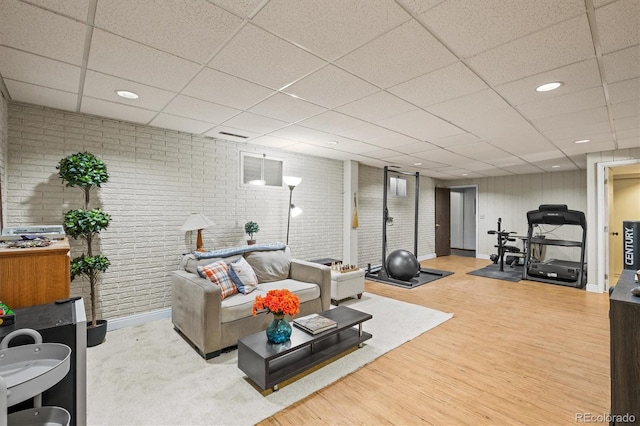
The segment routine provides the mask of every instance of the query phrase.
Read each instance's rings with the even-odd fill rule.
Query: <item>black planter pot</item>
[[[107,320],[97,320],[97,326],[92,328],[92,322],[87,322],[87,347],[93,347],[98,345],[104,342],[106,336],[107,328]]]

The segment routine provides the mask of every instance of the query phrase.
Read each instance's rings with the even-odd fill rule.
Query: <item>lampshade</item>
[[[291,217],[296,217],[303,213],[303,211],[300,207],[296,207],[296,206],[292,204],[291,207],[291,214],[290,212]]]
[[[303,178],[291,176],[283,176],[283,181],[284,179],[285,184],[291,187],[294,187],[300,184],[302,179]]]
[[[184,224],[181,228],[181,231],[189,231],[207,228],[211,226],[215,225],[215,223],[204,215],[200,213],[192,213],[187,219]]]

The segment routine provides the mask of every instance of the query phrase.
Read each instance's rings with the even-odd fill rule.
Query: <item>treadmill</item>
[[[584,288],[586,281],[585,247],[586,243],[586,219],[583,211],[569,210],[566,205],[547,204],[540,205],[538,209],[527,212],[529,249],[526,253],[523,274],[525,279],[580,288]],[[543,235],[534,235],[534,228],[539,225],[574,226],[581,226],[581,241],[550,239]],[[555,246],[579,248],[580,254],[578,260],[572,259],[539,259],[532,256],[532,245],[537,245],[543,249],[538,252],[546,253],[545,246]]]

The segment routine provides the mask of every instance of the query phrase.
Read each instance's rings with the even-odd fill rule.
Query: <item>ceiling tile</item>
[[[77,93],[79,87],[81,68],[61,62],[34,55],[13,49],[0,46],[0,73],[2,77],[43,86],[64,91]],[[41,72],[44,68],[48,72]]]
[[[425,111],[419,109],[386,119],[379,122],[380,125],[421,140],[431,141],[443,137],[464,133],[464,131],[433,115]]]
[[[620,103],[631,100],[640,98],[640,78],[634,78],[629,80],[628,80],[611,84],[608,85],[610,97],[610,100],[612,104]]]
[[[640,119],[637,114],[636,116],[632,116],[620,119],[614,119],[614,125],[617,130],[621,130],[632,129],[640,127]]]
[[[376,87],[355,76],[340,69],[332,65],[329,65],[317,71],[316,71],[284,89],[283,91],[290,94],[328,108],[333,108],[361,98],[377,91]]]
[[[267,147],[283,149],[287,147],[298,143],[298,142],[281,138],[276,137],[269,135],[263,135],[265,136],[260,136],[250,140],[248,143],[265,146]]]
[[[488,86],[467,67],[462,62],[458,62],[451,65],[418,77],[395,86],[388,89],[388,91],[412,103],[421,107],[425,107],[488,88]]]
[[[543,172],[542,169],[534,165],[527,163],[511,166],[504,166],[503,169],[512,173],[517,174],[535,174]]]
[[[22,102],[70,111],[76,111],[77,94],[25,83],[9,79],[5,79],[4,81],[7,88],[13,99]]]
[[[606,107],[601,107],[593,109],[569,113],[551,117],[545,117],[540,119],[532,120],[534,125],[543,132],[550,130],[584,126],[600,122],[608,122],[609,119]]]
[[[318,130],[321,130],[332,133],[339,133],[350,128],[357,127],[366,124],[362,121],[334,111],[327,111],[325,112],[310,118],[299,122],[298,124],[307,127]]]
[[[594,57],[594,51],[588,22],[585,14],[495,48],[467,59],[467,64],[492,85],[499,85],[573,63]],[[558,40],[572,40],[572,43],[557,43]]]
[[[110,0],[106,2],[98,1],[95,19],[95,26],[121,36],[172,54],[200,63],[206,63],[211,57],[236,30],[243,20],[208,2],[202,1],[189,1],[185,2],[152,0]],[[139,25],[142,16],[148,25]]]
[[[73,18],[82,21],[86,21],[89,8],[89,0],[28,0],[32,3],[39,6]]]
[[[502,159],[514,157],[509,153],[485,142],[477,142],[471,144],[459,146],[459,145],[448,148],[449,151],[465,156],[472,156],[474,159],[482,161]]]
[[[482,2],[464,1],[450,1],[444,2],[429,10],[421,16],[431,30],[443,40],[460,56],[466,58],[500,45],[510,42],[516,39],[585,12],[584,0],[566,0],[562,1],[552,0],[521,1],[483,0]]]
[[[350,53],[337,61],[336,64],[360,76],[366,80],[383,88],[389,87],[456,62],[457,58],[451,53],[416,21],[412,20]]]
[[[177,116],[165,113],[159,113],[149,124],[153,126],[184,132],[200,134],[212,128],[214,125],[210,123]]]
[[[323,66],[325,62],[290,43],[289,43],[248,23],[225,47],[210,63],[212,67],[244,79],[275,89],[280,89],[303,77],[307,74]]]
[[[362,154],[366,152],[370,152],[378,148],[376,146],[362,142],[354,142],[349,144],[344,145],[340,144],[340,145],[334,147],[334,149],[349,153]]]
[[[556,163],[560,164],[563,161],[568,161],[562,152],[556,149],[549,150],[541,150],[537,152],[521,154],[519,156],[524,160],[534,164],[544,169],[551,169],[551,165]],[[548,162],[548,167],[542,166],[540,162]]]
[[[462,133],[456,135],[438,138],[432,141],[433,144],[444,148],[460,145],[470,144],[479,141],[478,137],[470,133]]]
[[[243,18],[251,17],[255,12],[264,2],[264,0],[208,0],[208,1],[221,7],[228,11],[237,15]]]
[[[5,46],[12,47],[62,61],[79,66],[82,62],[86,29],[85,25],[73,20],[15,0],[2,0],[0,4],[0,24],[2,38],[0,43]]]
[[[268,133],[278,129],[287,125],[288,123],[248,112],[244,112],[224,122],[223,124],[234,128],[245,129],[251,132],[258,133]]]
[[[621,149],[640,148],[640,138],[636,136],[636,137],[622,139],[618,138],[618,148]]]
[[[640,44],[623,50],[604,55],[603,60],[605,71],[606,81],[609,83],[613,83],[629,79],[635,78],[640,76],[640,68],[638,65],[640,62]]]
[[[580,126],[574,126],[559,128],[545,130],[541,132],[550,140],[558,144],[571,143],[577,140],[590,139],[594,141],[596,137],[605,135],[611,140],[611,129],[609,121],[606,121],[600,121]]]
[[[156,111],[160,111],[175,95],[174,93],[142,84],[96,72],[88,70],[86,74],[83,90],[83,95],[91,97],[129,105],[140,108],[148,109]],[[123,98],[115,94],[116,90],[126,90],[134,92],[138,94],[139,98],[134,100]]]
[[[405,166],[410,167],[416,167],[422,169],[435,169],[447,167],[447,165],[441,163],[420,159],[416,159],[415,157],[407,155],[399,155],[396,154],[385,158],[387,160],[391,163]]]
[[[339,0],[324,0],[320,2],[309,0],[302,0],[293,2],[286,0],[272,0],[254,17],[253,22],[314,53],[328,60],[333,60],[384,33],[410,18],[408,14],[394,2],[385,0],[367,0],[366,7],[364,3]]]
[[[417,15],[421,14],[443,2],[444,0],[404,0],[402,4],[405,4],[407,8]]]
[[[470,156],[464,156],[442,149],[437,149],[435,150],[429,150],[424,152],[414,153],[415,157],[426,160],[445,164],[450,165],[458,164],[459,165],[468,163],[472,161]],[[472,155],[471,153],[468,154]]]
[[[509,102],[513,105],[518,105],[529,102],[556,97],[602,85],[597,62],[595,58],[593,58],[532,76],[501,85],[494,89]],[[552,81],[560,81],[565,83],[557,90],[546,92],[538,92],[534,89],[543,84]]]
[[[333,136],[327,133],[311,129],[296,125],[292,125],[276,130],[270,133],[271,136],[303,142],[321,142],[325,144],[333,139]]]
[[[396,146],[394,149],[399,152],[406,154],[413,154],[419,152],[424,152],[430,149],[438,149],[438,146],[433,145],[427,142],[417,141],[414,140],[414,142],[402,145]]]
[[[131,106],[87,97],[83,97],[80,112],[101,116],[114,119],[143,124],[148,124],[156,114],[156,112]]]
[[[519,105],[517,108],[523,115],[529,119],[536,119],[544,117],[552,116],[605,106],[606,102],[602,86],[589,89],[579,92],[575,92],[564,95]]]
[[[352,127],[344,131],[338,133],[338,135],[362,141],[369,142],[375,140],[379,141],[376,145],[387,147],[393,142],[389,142],[393,136],[397,135],[397,133],[391,130],[369,123],[364,123],[363,125],[356,127]]]
[[[336,109],[336,110],[360,119],[373,122],[416,109],[415,106],[385,91],[380,91],[371,95],[355,101]]]
[[[185,88],[182,93],[189,96],[240,109],[246,109],[271,95],[275,93],[273,89],[270,89],[209,68],[204,68]]]
[[[178,91],[194,76],[199,68],[198,65],[175,56],[96,29],[93,33],[91,52],[88,63],[88,68],[93,70],[139,82],[167,90]]]
[[[630,117],[635,117],[639,118],[639,124],[640,122],[640,99],[633,99],[625,102],[613,104],[611,108],[612,110],[612,114],[615,120],[618,120]]]
[[[608,53],[635,45],[640,44],[640,0],[626,0],[615,2],[602,7],[595,10],[596,22],[599,30],[599,37],[600,43],[603,53]]]
[[[164,108],[163,112],[176,116],[184,117],[199,121],[216,124],[220,124],[241,112],[242,111],[217,104],[192,98],[182,95],[178,95]],[[193,133],[202,133],[200,132]]]
[[[397,150],[397,147],[402,146],[406,146],[415,143],[419,140],[390,130],[387,130],[384,135],[378,136],[374,136],[367,141],[374,145],[392,148]],[[429,149],[437,149],[436,146],[424,141],[419,142],[422,147],[422,151]]]
[[[249,109],[249,111],[258,114],[284,121],[292,123],[314,116],[326,111],[326,109],[318,106],[282,93],[278,93],[272,96]]]

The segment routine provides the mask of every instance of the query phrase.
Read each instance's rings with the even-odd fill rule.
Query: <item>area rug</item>
[[[503,270],[504,271],[500,271],[499,264],[491,264],[483,268],[469,272],[468,274],[482,277],[491,278],[513,282],[519,282],[522,278],[522,273],[523,271],[521,266],[512,267],[508,265],[504,265]]]
[[[452,318],[450,314],[364,292],[362,299],[349,300],[340,304],[373,314],[373,319],[364,323],[363,329],[373,335],[362,347],[282,387],[278,392],[261,393],[237,367],[237,350],[229,352],[207,361],[201,358],[173,329],[169,319],[158,320],[141,325],[109,332],[105,343],[87,350],[87,425],[253,425],[367,364],[389,351]]]

